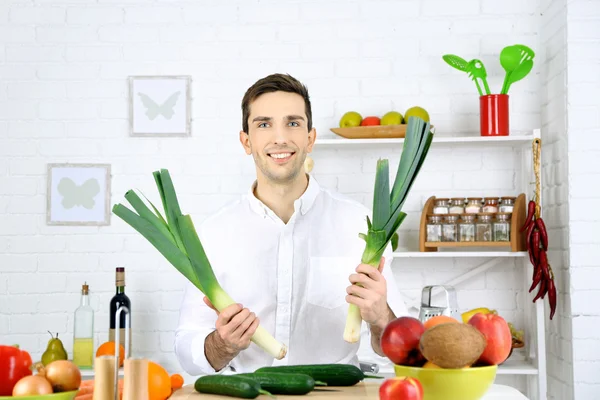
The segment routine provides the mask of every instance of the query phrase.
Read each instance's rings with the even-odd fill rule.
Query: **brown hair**
[[[305,112],[307,116],[307,123],[308,131],[312,130],[312,111],[308,91],[305,85],[300,82],[289,74],[272,74],[261,79],[254,83],[246,92],[242,101],[242,121],[243,131],[248,133],[248,121],[250,113],[250,103],[263,94],[277,91],[281,91],[298,94],[303,97],[305,104]]]

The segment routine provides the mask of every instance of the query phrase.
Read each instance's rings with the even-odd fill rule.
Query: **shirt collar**
[[[299,209],[302,215],[306,214],[310,210],[314,203],[320,192],[320,186],[314,177],[308,174],[308,185],[305,191],[298,199],[294,201],[294,206],[295,210]],[[255,196],[254,191],[258,182],[255,180],[248,191],[247,196],[251,209],[261,215],[266,215],[273,212],[264,203]]]

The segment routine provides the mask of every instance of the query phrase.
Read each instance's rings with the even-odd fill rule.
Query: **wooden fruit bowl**
[[[406,133],[407,127],[406,123],[399,125],[387,125],[367,126],[363,126],[344,128],[332,128],[329,130],[340,136],[349,139],[361,139],[384,138],[404,138]]]

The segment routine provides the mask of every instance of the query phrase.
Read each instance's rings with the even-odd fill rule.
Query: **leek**
[[[153,173],[164,210],[165,218],[161,215],[160,211],[144,196],[151,208],[132,190],[126,192],[125,197],[135,211],[122,204],[116,204],[113,208],[114,213],[150,242],[166,259],[170,263],[209,299],[218,311],[236,303],[220,285],[215,275],[202,245],[190,216],[182,214],[176,194],[175,189],[168,170],[163,169]],[[251,340],[276,359],[283,359],[287,353],[287,347],[280,343],[260,325],[255,332]]]
[[[367,215],[367,234],[359,233],[359,235],[366,243],[360,262],[377,268],[388,244],[397,240],[396,232],[407,215],[401,210],[409,192],[428,153],[433,137],[429,123],[417,117],[409,117],[406,134],[396,176],[390,193],[389,163],[387,159],[378,159],[374,189],[372,222]],[[344,333],[344,341],[352,343],[359,341],[362,320],[359,308],[350,303]]]

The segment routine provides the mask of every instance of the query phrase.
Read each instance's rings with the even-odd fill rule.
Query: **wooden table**
[[[378,390],[381,382],[363,381],[352,387],[319,388],[305,395],[300,396],[276,395],[277,400],[298,400],[306,398],[313,400],[357,399],[366,400],[379,400]],[[528,400],[526,397],[514,388],[502,385],[492,385],[489,391],[481,400]],[[201,400],[220,400],[233,399],[233,397],[215,395],[201,394],[195,391],[192,385],[187,385],[173,394],[169,400],[183,400],[187,399],[192,400],[196,399]],[[265,400],[270,399],[270,396],[262,395],[256,399]]]

